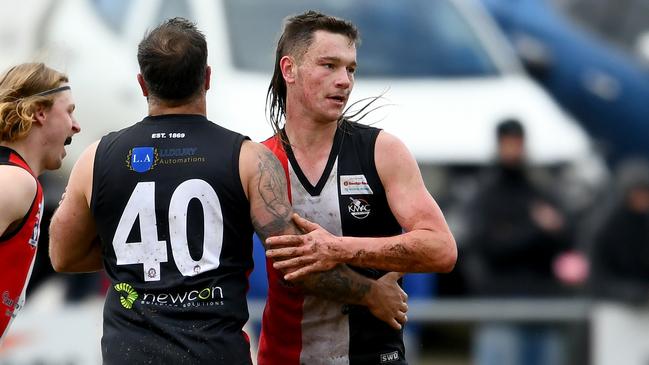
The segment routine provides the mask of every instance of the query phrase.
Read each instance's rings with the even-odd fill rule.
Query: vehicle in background
[[[136,48],[145,31],[169,17],[180,16],[196,21],[208,38],[209,62],[213,69],[212,88],[208,93],[208,114],[213,121],[248,135],[259,142],[273,133],[265,115],[265,96],[274,62],[274,48],[283,18],[311,8],[353,20],[361,30],[362,43],[358,50],[359,69],[352,101],[384,94],[387,106],[371,114],[364,120],[399,136],[409,147],[421,165],[430,190],[443,201],[458,186],[448,183],[454,167],[478,167],[490,162],[495,147],[492,138],[496,124],[506,118],[515,118],[521,121],[529,132],[529,155],[533,163],[579,169],[577,174],[592,182],[599,173],[597,157],[584,130],[526,75],[505,39],[480,5],[475,0],[414,0],[408,3],[364,0],[349,2],[314,0],[299,2],[280,0],[270,3],[258,0],[218,1],[184,0],[63,0],[54,2],[34,38],[40,40],[33,53],[48,55],[47,61],[69,73],[78,105],[76,113],[84,130],[71,146],[66,164],[71,164],[84,147],[107,132],[134,123],[146,113],[146,106],[135,79],[137,73]]]
[[[529,71],[553,96],[565,109],[572,114],[595,139],[606,159],[614,164],[622,158],[637,155],[649,157],[649,36],[649,0],[481,0],[506,34]]]

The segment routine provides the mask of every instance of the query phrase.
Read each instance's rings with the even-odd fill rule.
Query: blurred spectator
[[[590,226],[593,232],[591,249],[592,271],[590,278],[590,288],[597,298],[606,300],[597,302],[593,309],[591,326],[593,330],[592,337],[593,360],[595,365],[613,364],[644,365],[649,358],[649,344],[646,334],[649,330],[649,160],[629,159],[621,162],[616,172],[616,184],[609,188],[607,199],[603,199],[601,203],[602,216]]]
[[[471,261],[466,266],[469,293],[477,295],[490,296],[544,296],[565,293],[565,288],[557,279],[553,270],[553,263],[560,253],[570,248],[570,231],[566,215],[550,194],[532,176],[525,162],[525,138],[522,124],[515,120],[506,120],[497,127],[498,149],[497,161],[470,204],[466,260]]]
[[[617,175],[617,185],[613,191],[613,204],[602,224],[598,228],[592,249],[592,266],[591,287],[596,296],[632,304],[649,304],[649,162],[645,160],[633,159],[621,163]]]
[[[468,232],[465,255],[464,268],[469,294],[493,297],[545,297],[565,294],[568,287],[561,282],[554,270],[555,266],[568,272],[567,278],[578,282],[584,271],[583,261],[573,256],[562,260],[560,265],[555,265],[555,260],[570,247],[570,230],[567,217],[562,208],[531,174],[525,160],[525,132],[521,123],[516,120],[506,120],[497,126],[497,162],[469,205]],[[565,352],[560,330],[549,325],[540,324],[536,325],[501,323],[489,323],[480,326],[475,333],[474,342],[475,364],[527,364],[548,364],[557,365],[565,363]]]

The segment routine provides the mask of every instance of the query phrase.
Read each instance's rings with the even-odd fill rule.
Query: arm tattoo
[[[268,151],[258,154],[258,173],[259,179],[257,188],[260,196],[264,203],[264,208],[271,218],[266,222],[261,222],[253,216],[253,224],[257,232],[264,241],[267,237],[283,233],[299,233],[298,229],[292,224],[290,215],[292,210],[287,198],[287,188],[286,179],[283,169],[272,152]]]
[[[372,280],[355,272],[345,265],[339,265],[329,271],[310,274],[299,282],[301,287],[310,293],[318,297],[329,300],[351,304],[363,304],[363,300],[370,290]]]
[[[269,151],[259,156],[258,170],[260,178],[258,188],[259,193],[266,204],[267,210],[272,213],[275,217],[283,217],[287,216],[291,209],[288,202],[285,198],[287,189],[284,171],[282,167],[272,153]]]

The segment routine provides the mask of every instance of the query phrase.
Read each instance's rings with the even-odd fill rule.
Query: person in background
[[[592,222],[593,238],[590,246],[591,272],[588,289],[595,299],[591,316],[593,358],[596,364],[616,363],[634,365],[646,364],[649,352],[646,334],[649,330],[649,162],[645,158],[633,157],[622,160],[615,170],[615,181],[607,190],[600,204],[602,211]]]
[[[592,270],[590,280],[590,288],[596,297],[634,305],[645,305],[649,303],[649,162],[642,159],[629,159],[620,163],[617,175],[617,186],[612,189],[615,202],[601,225],[597,227],[591,252],[592,264]]]
[[[510,119],[500,123],[496,128],[497,160],[468,206],[468,233],[465,248],[465,260],[462,266],[470,295],[503,298],[541,298],[565,294],[567,290],[555,271],[555,261],[571,248],[571,232],[567,216],[548,190],[535,180],[526,162],[525,131],[522,124],[517,120]],[[478,327],[474,337],[474,358],[477,365],[551,364],[556,365],[563,364],[565,360],[561,331],[551,326],[526,324],[488,323]]]

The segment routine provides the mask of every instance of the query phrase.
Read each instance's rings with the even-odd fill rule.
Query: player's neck
[[[148,112],[150,116],[154,116],[170,114],[193,114],[206,116],[206,103],[205,94],[182,104],[173,104],[165,102],[161,100],[150,97],[148,101]]]
[[[288,118],[285,127],[286,133],[290,142],[294,149],[307,150],[317,150],[321,148],[330,149],[337,127],[337,122],[325,123],[291,121]]]
[[[298,120],[287,118],[285,129],[288,138],[290,142],[293,154],[302,172],[307,178],[311,184],[315,186],[320,179],[326,166],[327,161],[331,152],[333,141],[337,126],[337,122],[333,122],[317,123],[313,121],[303,120]]]
[[[312,121],[308,122],[303,120],[298,122],[287,118],[285,129],[294,156],[302,172],[307,178],[311,184],[315,186],[320,179],[326,166],[327,161],[331,152],[335,133],[337,128],[337,122],[317,123]]]

